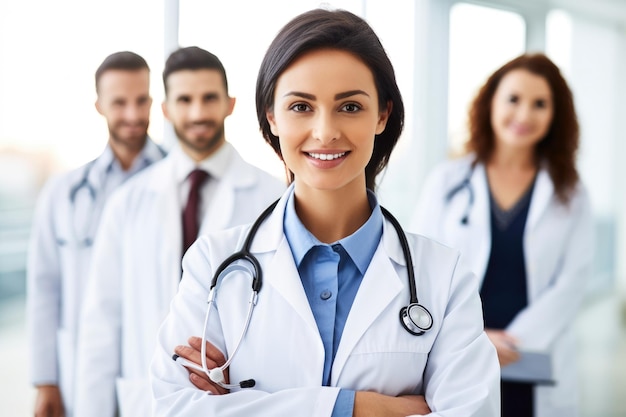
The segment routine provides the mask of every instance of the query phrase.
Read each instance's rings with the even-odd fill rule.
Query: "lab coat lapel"
[[[159,208],[159,217],[163,222],[160,242],[155,243],[159,249],[159,261],[161,265],[160,269],[164,276],[171,276],[180,277],[181,273],[182,245],[182,217],[175,176],[174,159],[168,156],[160,165],[156,166],[152,181],[152,188],[158,197],[156,203]],[[173,280],[172,287],[167,287],[174,290],[174,295],[178,285],[178,280]],[[166,294],[165,298],[171,295]]]
[[[306,324],[308,328],[314,331],[318,338],[320,338],[318,328],[297,270],[290,247],[286,238],[283,237],[263,276],[265,281],[275,289],[291,306],[296,313]]]
[[[211,232],[221,230],[226,228],[230,225],[233,212],[235,208],[235,191],[231,183],[225,180],[220,180],[219,184],[214,196],[212,196],[210,205],[207,210],[206,214],[203,219],[199,233],[201,235]]]
[[[473,206],[469,215],[467,227],[471,238],[463,240],[470,246],[464,252],[470,255],[468,260],[472,264],[472,268],[481,279],[484,275],[490,254],[491,240],[490,203],[489,191],[485,167],[482,163],[478,163],[474,169],[471,180],[471,186],[474,193],[474,201]]]
[[[219,179],[218,187],[213,197],[202,222],[199,235],[205,234],[209,232],[221,230],[233,226],[233,219],[236,211],[245,210],[245,207],[237,207],[237,190],[241,188],[255,186],[256,178],[250,166],[241,157],[234,147],[231,151],[231,158],[228,167],[223,177]],[[227,142],[223,146],[233,147]]]
[[[332,368],[332,385],[336,384],[350,354],[372,324],[394,300],[402,290],[404,286],[393,265],[393,261],[405,264],[400,244],[395,231],[389,223],[385,222],[383,237],[376,251],[364,276],[348,316]],[[407,293],[407,303],[409,298]]]
[[[541,216],[546,210],[550,202],[554,192],[554,187],[546,169],[540,169],[537,175],[531,199],[525,230],[528,231],[533,229]]]
[[[321,340],[315,320],[299,276],[292,252],[283,230],[284,213],[287,200],[290,193],[286,191],[281,198],[270,216],[261,225],[251,245],[251,252],[260,257],[271,256],[266,265],[263,261],[263,286],[272,286],[290,305],[306,324],[308,328],[314,331],[317,338]]]

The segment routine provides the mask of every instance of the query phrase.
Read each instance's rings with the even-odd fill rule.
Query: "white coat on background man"
[[[285,190],[286,184],[266,172],[244,161],[232,145],[226,141],[224,122],[234,109],[235,98],[228,96],[225,71],[219,59],[209,52],[197,47],[185,47],[173,52],[166,62],[164,73],[166,99],[163,105],[164,114],[174,127],[178,141],[168,157],[128,183],[111,201],[105,210],[100,231],[102,238],[96,246],[80,327],[77,378],[76,413],[81,416],[98,417],[114,417],[117,410],[122,417],[148,416],[151,412],[151,394],[149,380],[149,366],[156,342],[157,330],[167,313],[170,301],[176,293],[182,274],[183,238],[182,215],[190,190],[190,173],[195,169],[202,169],[210,175],[200,188],[200,234],[251,222]]]
[[[459,260],[459,252],[422,237],[408,235],[415,270],[417,297],[433,316],[433,327],[421,336],[410,335],[400,323],[399,312],[409,301],[406,263],[398,236],[391,223],[385,220],[381,240],[361,283],[351,308],[332,368],[330,386],[321,386],[325,352],[317,325],[299,276],[289,244],[283,232],[283,220],[288,190],[271,215],[261,226],[251,245],[251,253],[258,258],[263,271],[263,282],[247,333],[229,368],[231,383],[252,378],[257,382],[253,389],[232,390],[227,395],[208,395],[191,384],[188,370],[171,359],[176,345],[186,345],[189,336],[202,336],[208,294],[213,272],[222,261],[241,248],[250,228],[245,226],[203,236],[189,249],[183,261],[184,275],[168,316],[160,330],[158,344],[151,370],[156,416],[273,416],[330,416],[340,387],[358,390],[369,390],[391,396],[422,393],[435,416],[499,416],[499,369],[494,349],[483,330],[482,323],[473,318],[482,316],[475,276]],[[208,326],[207,339],[228,356],[236,346],[246,315],[251,292],[251,277],[239,271],[234,271],[222,279]]]
[[[35,417],[72,417],[73,411],[75,356],[79,316],[88,276],[93,243],[97,240],[96,231],[105,202],[123,182],[150,164],[163,158],[164,154],[147,136],[152,99],[150,93],[150,69],[144,58],[130,51],[119,51],[106,57],[95,71],[96,109],[106,122],[109,136],[105,150],[97,159],[73,171],[59,175],[49,181],[41,192],[33,224],[27,267],[27,314],[31,380],[37,390],[34,409]]]
[[[48,181],[40,194],[33,224],[27,267],[28,275],[27,300],[30,348],[31,380],[37,385],[49,383],[58,385],[63,394],[66,414],[71,415],[71,400],[74,389],[73,385],[79,313],[87,280],[94,242],[104,203],[122,181],[163,157],[163,153],[149,138],[144,149],[137,159],[136,164],[130,171],[124,173],[111,167],[116,161],[110,146],[95,160],[69,172],[57,175]]]
[[[587,280],[591,272],[593,248],[593,228],[590,202],[583,186],[579,183],[568,205],[564,205],[555,197],[553,184],[546,169],[540,169],[537,174],[523,236],[523,245],[527,275],[528,305],[513,320],[505,330],[519,340],[521,350],[550,352],[556,386],[536,386],[535,391],[535,408],[538,417],[576,416],[574,403],[579,396],[576,383],[575,334],[574,322],[585,294]],[[427,178],[410,229],[458,249],[470,263],[472,270],[483,280],[491,252],[491,234],[489,189],[484,165],[479,163],[472,169],[473,155],[442,163]],[[462,187],[448,200],[448,193],[469,177],[468,186]],[[467,225],[461,222],[467,216]]]
[[[111,201],[104,213],[100,232],[102,237],[96,245],[90,286],[85,297],[86,306],[83,317],[85,325],[81,327],[77,377],[81,384],[77,389],[76,410],[97,410],[99,415],[114,415],[117,401],[122,416],[149,415],[151,404],[148,376],[150,362],[156,341],[157,331],[169,308],[169,304],[177,291],[181,276],[182,240],[181,211],[182,203],[176,198],[179,178],[176,173],[186,155],[176,146],[166,158],[126,184]],[[228,153],[230,162],[222,177],[204,217],[200,234],[251,222],[273,201],[280,196],[285,187],[279,180],[244,161],[231,144],[225,143],[220,151]],[[91,373],[91,364],[99,363],[99,373]]]

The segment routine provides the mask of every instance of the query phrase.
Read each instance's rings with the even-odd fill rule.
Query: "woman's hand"
[[[520,359],[520,355],[517,350],[518,340],[504,331],[503,330],[485,329],[485,332],[495,347],[500,364],[501,367],[508,365],[517,361]]]
[[[190,381],[198,388],[216,395],[221,395],[230,392],[211,380],[203,371],[186,366],[190,377]],[[193,336],[188,339],[189,346],[176,346],[175,353],[181,357],[201,367],[201,350],[202,338]],[[221,351],[217,349],[214,345],[206,340],[206,364],[208,369],[212,369],[223,365],[226,361],[224,356]],[[224,382],[228,384],[229,380],[228,368],[224,372]]]

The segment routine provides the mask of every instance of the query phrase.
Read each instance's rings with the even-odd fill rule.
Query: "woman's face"
[[[554,109],[551,89],[546,79],[523,69],[517,69],[509,72],[501,80],[492,99],[491,123],[495,136],[496,148],[508,148],[531,149],[547,135],[553,118]]]
[[[372,72],[362,61],[348,52],[330,49],[322,49],[306,53],[293,62],[279,77],[276,84],[273,110],[266,115],[272,132],[279,140],[283,159],[289,170],[294,173],[296,189],[302,191],[306,189],[341,191],[353,190],[362,192],[365,188],[365,168],[371,158],[376,134],[383,133],[388,117],[387,109],[379,109],[377,91]]]

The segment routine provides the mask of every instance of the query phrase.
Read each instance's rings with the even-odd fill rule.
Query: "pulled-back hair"
[[[486,163],[492,155],[495,145],[494,132],[491,123],[492,99],[502,79],[511,71],[522,69],[545,79],[550,87],[554,108],[552,120],[546,136],[535,146],[535,158],[538,163],[547,163],[547,168],[554,185],[556,195],[562,202],[567,203],[579,178],[576,166],[576,156],[579,145],[579,126],[574,104],[573,95],[559,69],[548,57],[541,53],[524,54],[508,62],[493,73],[479,91],[472,104],[469,113],[469,140],[466,146],[467,151],[475,153],[477,162]]]
[[[322,49],[334,49],[348,52],[360,59],[372,72],[379,99],[379,110],[385,110],[391,102],[391,111],[384,131],[376,137],[372,156],[365,170],[367,188],[375,190],[375,178],[385,167],[402,131],[404,122],[404,107],[400,91],[396,83],[394,69],[377,35],[365,20],[345,10],[314,9],[299,15],[286,24],[280,31],[269,47],[261,64],[256,85],[256,103],[257,115],[262,135],[280,157],[282,156],[278,137],[272,134],[265,112],[273,110],[276,83],[281,74],[300,56],[310,51]],[[289,172],[289,181],[293,181],[293,173]]]

